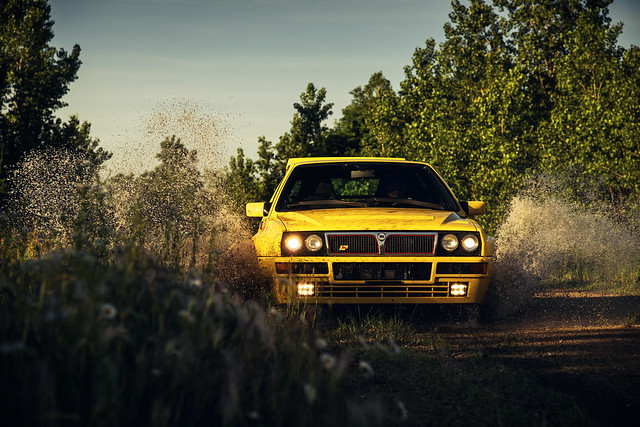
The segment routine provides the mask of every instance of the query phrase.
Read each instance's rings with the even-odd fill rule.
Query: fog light
[[[468,285],[465,283],[451,283],[450,286],[450,295],[453,296],[466,296],[467,294]]]
[[[314,295],[314,284],[312,283],[298,283],[297,287],[298,289],[298,295],[301,296],[305,296],[305,297]]]

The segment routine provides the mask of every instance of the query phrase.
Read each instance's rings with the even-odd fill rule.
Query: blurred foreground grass
[[[86,250],[67,249],[21,262],[3,260],[0,276],[0,352],[2,383],[1,404],[7,425],[308,425],[312,426],[369,425],[583,425],[586,421],[582,411],[571,398],[546,389],[530,374],[502,366],[481,357],[464,364],[456,363],[442,347],[436,335],[417,344],[412,326],[398,317],[365,315],[329,324],[315,324],[300,311],[286,313],[253,301],[243,301],[210,276],[175,272],[158,265],[143,249],[124,246],[104,259]],[[415,345],[422,345],[430,351],[420,351]]]
[[[411,323],[393,314],[361,314],[334,322],[318,322],[304,310],[272,308],[257,276],[246,219],[230,211],[224,185],[203,177],[195,166],[195,155],[171,137],[162,143],[161,166],[139,176],[117,176],[107,182],[96,181],[81,185],[56,174],[63,185],[31,188],[41,174],[25,174],[22,202],[12,212],[0,212],[0,408],[4,425],[87,426],[137,425],[319,426],[458,425],[589,425],[585,412],[573,398],[544,387],[531,373],[510,368],[481,354],[463,361],[454,359],[439,334],[416,334]],[[593,260],[571,251],[557,251],[558,241],[580,248],[569,239],[558,239],[561,230],[549,229],[549,240],[537,232],[548,228],[531,226],[531,217],[544,218],[539,212],[553,212],[556,219],[559,207],[525,203],[514,206],[502,242],[503,275],[495,288],[508,291],[533,292],[552,272],[577,271],[581,276],[573,285],[597,280],[585,274]],[[630,268],[613,287],[638,290],[637,251],[628,256]],[[588,222],[565,228],[571,237]],[[37,171],[50,169],[47,162],[42,163]],[[615,250],[603,251],[615,259]],[[567,261],[583,263],[574,268]],[[607,262],[613,271],[618,263]],[[606,273],[602,282],[611,283]],[[635,251],[635,238],[629,243]]]

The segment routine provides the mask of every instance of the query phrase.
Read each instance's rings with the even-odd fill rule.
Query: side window
[[[300,190],[302,185],[302,180],[296,180],[291,188],[291,190],[288,195],[286,202],[290,203],[298,199],[300,194]]]

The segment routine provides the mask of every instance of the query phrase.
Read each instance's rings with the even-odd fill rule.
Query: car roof
[[[294,166],[301,164],[323,163],[356,162],[362,161],[375,162],[387,162],[391,161],[402,162],[407,162],[406,158],[388,157],[308,157],[304,158],[290,158],[287,163],[286,170]]]

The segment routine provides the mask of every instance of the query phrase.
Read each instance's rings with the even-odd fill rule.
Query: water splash
[[[106,163],[105,171],[111,175],[119,173],[139,173],[157,166],[158,162],[155,157],[159,141],[172,135],[178,136],[188,149],[197,151],[200,162],[201,171],[209,169],[218,169],[228,163],[230,148],[240,145],[236,139],[236,130],[233,125],[235,119],[233,115],[219,111],[208,104],[185,99],[173,99],[158,102],[149,115],[141,117],[137,133],[118,136],[116,146],[112,149],[114,157]]]
[[[26,156],[12,178],[14,189],[13,197],[18,201],[27,229],[36,234],[46,234],[49,238],[54,236],[62,242],[68,242],[72,232],[72,224],[78,213],[80,202],[80,189],[91,184],[94,178],[92,165],[86,157],[64,150],[51,150],[35,151]]]
[[[201,105],[187,101],[164,102],[144,121],[145,137],[137,142],[132,141],[125,150],[116,153],[107,166],[108,173],[86,173],[85,160],[68,152],[51,150],[27,156],[13,179],[21,198],[22,216],[37,233],[45,233],[33,246],[37,246],[39,254],[65,247],[87,237],[78,233],[79,229],[93,229],[97,223],[105,232],[100,235],[102,245],[112,249],[132,243],[143,247],[160,262],[183,271],[198,271],[216,275],[229,287],[253,292],[257,267],[251,239],[253,226],[246,217],[232,210],[228,192],[222,183],[220,169],[225,162],[222,156],[232,137],[224,117],[212,113]],[[43,248],[42,241],[50,240],[53,234],[56,242]],[[156,154],[165,150],[164,162],[158,162]],[[155,164],[149,164],[149,158],[155,159]],[[161,150],[160,141],[167,144]],[[91,186],[93,192],[84,191]]]
[[[623,222],[610,205],[601,201],[583,199],[579,200],[569,195],[577,193],[554,177],[537,177],[536,181],[512,199],[506,216],[496,233],[497,253],[497,270],[490,295],[499,313],[506,314],[523,305],[538,292],[547,291],[557,288],[569,289],[573,288],[592,289],[601,292],[640,292],[638,277],[640,265],[640,252],[637,247],[639,234],[632,221]]]

